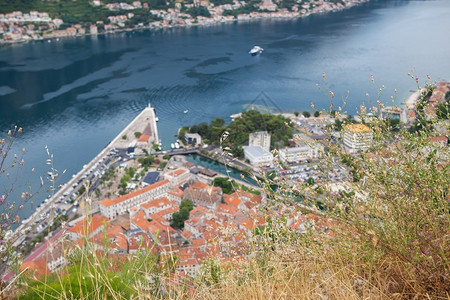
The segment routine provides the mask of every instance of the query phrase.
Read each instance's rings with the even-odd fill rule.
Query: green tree
[[[148,156],[138,158],[138,162],[140,163],[142,168],[149,167],[155,160],[155,156],[151,155],[146,155]]]
[[[140,132],[134,132],[134,136],[137,138],[138,138],[143,134]]]
[[[231,152],[233,156],[239,158],[243,158],[244,156],[244,151],[242,146],[236,143],[234,143],[232,147],[230,152]]]
[[[311,116],[310,112],[306,111],[305,111],[302,113],[305,118],[309,118]]]
[[[319,117],[320,115],[320,111],[315,111],[314,113],[314,117]]]
[[[81,195],[85,193],[86,191],[86,187],[83,185],[78,191],[78,195]]]
[[[186,199],[185,199],[183,200],[182,200],[179,207],[181,208],[179,209],[183,209],[184,208],[188,210],[189,211],[191,211],[192,210],[194,206],[192,202],[190,200]]]
[[[189,210],[186,208],[180,208],[180,210],[176,212],[174,212],[172,217],[173,217],[171,225],[172,225],[172,227],[180,229],[184,228],[184,222],[189,219]]]
[[[295,111],[294,114],[297,118],[299,116],[299,112]]]
[[[153,150],[158,151],[160,150],[160,148],[159,144],[155,143],[153,143],[153,147],[152,145]]]
[[[211,15],[209,11],[206,7],[202,6],[194,6],[185,10],[185,12],[189,14],[194,18],[198,17],[196,16],[210,17]]]
[[[217,177],[212,181],[212,185],[215,186],[217,186],[222,188],[223,193],[228,194],[230,194],[234,192],[233,186],[232,183],[229,178],[225,177]]]

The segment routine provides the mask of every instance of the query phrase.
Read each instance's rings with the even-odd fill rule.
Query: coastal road
[[[25,234],[21,234],[21,231],[27,228],[32,228],[39,225],[40,213],[49,211],[52,212],[58,205],[57,201],[62,197],[63,199],[69,196],[69,194],[78,188],[80,188],[85,181],[87,176],[83,178],[94,166],[99,164],[106,159],[111,149],[127,147],[130,142],[128,141],[126,145],[122,137],[125,135],[134,137],[134,132],[139,131],[143,131],[149,124],[153,137],[158,137],[156,122],[156,118],[153,107],[146,107],[139,115],[134,118],[132,122],[119,133],[102,151],[87,164],[65,184],[59,189],[55,193],[46,203],[42,203],[40,207],[14,231],[11,237],[11,241],[13,241],[13,246],[17,247],[25,240],[26,236]],[[41,221],[44,221],[51,225],[52,218]],[[59,207],[64,207],[64,205],[60,203]],[[74,190],[73,186],[77,186]],[[63,195],[66,193],[67,196]]]

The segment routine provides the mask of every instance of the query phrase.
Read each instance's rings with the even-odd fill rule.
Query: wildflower
[[[408,214],[411,214],[411,211],[408,211]]]
[[[429,188],[426,189],[428,190],[426,191],[431,192],[431,189]]]
[[[427,248],[424,252],[425,254],[429,254],[429,250]]]
[[[418,82],[419,80],[418,76],[417,78],[416,76],[415,81]]]

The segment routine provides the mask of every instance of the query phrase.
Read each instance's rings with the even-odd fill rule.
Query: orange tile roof
[[[193,208],[190,213],[191,216],[199,214],[200,215],[204,215],[207,209],[206,207],[201,206],[197,206]]]
[[[154,207],[158,208],[161,207],[168,205],[172,203],[167,197],[162,197],[160,198],[154,199],[149,201],[142,204],[141,205],[142,208],[147,209]]]
[[[254,214],[249,218],[248,218],[243,221],[239,224],[251,230],[258,226],[263,225],[265,222],[265,220],[263,216],[255,214]]]
[[[148,230],[150,226],[150,222],[147,220],[145,212],[142,210],[140,210],[132,217],[131,222],[133,223],[140,228],[145,231],[149,231]]]
[[[191,241],[192,245],[196,247],[200,247],[201,246],[206,245],[206,240],[203,238],[197,238],[199,239],[195,239]]]
[[[110,220],[106,217],[102,215],[97,214],[92,216],[89,221],[87,218],[84,218],[67,231],[70,232],[76,233],[80,235],[88,235],[93,232],[101,226],[105,224]],[[89,230],[87,227],[89,223]]]
[[[192,233],[185,230],[184,230],[181,232],[181,236],[185,238],[185,239],[189,239],[192,235]]]
[[[197,259],[188,259],[190,260],[186,260],[178,263],[178,266],[195,266],[200,264]]]
[[[187,223],[192,226],[195,227],[197,223],[198,224],[199,224],[201,220],[199,218],[191,216],[188,220],[185,221],[185,223]]]
[[[213,202],[217,202],[218,204],[221,200],[222,196],[222,189],[219,187],[214,187],[202,182],[198,182],[194,184],[193,184],[184,190],[183,197],[187,199],[200,199],[204,201]]]
[[[165,232],[169,232],[170,234],[174,234],[178,232],[170,226],[166,226],[162,224],[156,220],[152,220],[150,223],[147,219],[144,211],[140,210],[140,211],[136,213],[133,217],[131,221],[132,222],[136,225],[143,230],[153,234]]]
[[[108,206],[114,205],[122,202],[135,197],[139,195],[159,187],[169,183],[169,181],[167,180],[163,180],[150,185],[138,190],[122,196],[112,200],[111,199],[107,199],[100,202],[100,204],[107,207]]]
[[[91,241],[97,244],[104,245],[112,248],[119,249],[128,249],[128,244],[124,229],[120,226],[116,225],[109,225],[105,232],[101,232],[95,236],[91,238]],[[114,242],[110,242],[111,239]]]
[[[196,247],[183,247],[181,248],[180,248],[177,254],[177,258],[178,257],[180,261],[185,261],[196,257],[198,252],[199,254],[200,252],[200,250]]]
[[[24,263],[20,266],[20,270],[22,271],[26,269],[36,272],[33,274],[38,277],[50,273],[50,271],[48,268],[45,258],[41,257],[31,261],[29,261]]]
[[[181,189],[177,188],[176,189],[169,191],[168,194],[170,194],[180,198],[182,198],[183,195],[183,191]]]
[[[234,215],[237,211],[238,210],[236,206],[227,204],[220,204],[217,209],[216,211],[219,213],[228,214]]]
[[[161,216],[161,217],[165,215],[172,214],[180,209],[178,208],[180,207],[178,207],[173,206],[168,208],[151,215],[152,216]]]
[[[248,201],[247,203],[246,201],[244,205],[249,209],[251,209],[255,207],[258,203],[256,203],[252,201]]]
[[[211,186],[203,182],[198,181],[198,182],[195,183],[190,186],[189,188],[200,189],[207,189],[211,188]]]
[[[261,203],[262,199],[262,197],[261,195],[257,195],[249,192],[243,191],[239,191],[231,194],[229,195],[234,198],[238,198],[241,200],[251,201],[255,203]]]
[[[234,206],[237,207],[240,205],[241,201],[239,197],[233,196],[233,194],[232,194],[228,196],[227,196],[224,201],[229,204]]]
[[[291,224],[290,228],[294,230],[297,230],[304,221],[305,220],[300,220],[302,219],[298,220],[292,224]]]
[[[153,240],[147,233],[139,233],[130,238],[129,243],[129,249],[131,250],[135,250],[143,248],[149,249],[156,248],[155,242]]]
[[[148,141],[150,137],[150,136],[146,134],[143,134],[139,137],[138,142],[148,142]]]
[[[189,171],[185,169],[178,169],[176,170],[175,170],[171,172],[170,172],[167,174],[166,175],[174,177],[177,177]]]

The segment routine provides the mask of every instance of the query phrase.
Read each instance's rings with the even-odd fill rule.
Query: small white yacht
[[[258,46],[255,46],[249,51],[249,55],[250,53],[253,57],[254,56],[261,54],[264,50],[262,47]]]
[[[184,114],[187,114],[189,110],[184,110]]]

